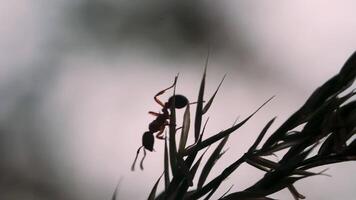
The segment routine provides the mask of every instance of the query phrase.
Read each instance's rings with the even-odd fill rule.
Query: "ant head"
[[[148,131],[144,133],[142,139],[142,144],[144,148],[150,151],[153,151],[154,140],[154,136],[153,136],[152,132]]]
[[[188,103],[189,102],[187,98],[185,96],[181,95],[177,94],[179,95],[175,95],[169,98],[168,103],[169,108],[172,103],[174,97],[175,104],[175,108],[179,109],[185,107]]]

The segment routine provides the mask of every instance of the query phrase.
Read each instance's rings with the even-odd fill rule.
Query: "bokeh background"
[[[304,103],[313,90],[337,72],[356,47],[356,24],[355,1],[287,1],[211,0],[182,1],[156,0],[150,1],[128,0],[65,0],[57,1],[35,0],[0,1],[0,182],[0,199],[55,200],[98,200],[109,199],[119,182],[118,199],[145,199],[157,178],[163,171],[163,142],[156,140],[156,152],[147,154],[144,171],[131,172],[130,167],[137,149],[141,144],[141,137],[152,117],[146,111],[159,111],[159,105],[153,102],[153,94],[171,84],[175,75],[180,72],[177,91],[192,100],[196,99],[207,52],[210,46],[211,51],[208,69],[206,93],[211,95],[225,72],[227,77],[209,113],[210,118],[206,135],[213,134],[231,125],[239,115],[241,120],[274,94],[276,98],[262,110],[230,139],[228,144],[229,150],[219,162],[213,175],[219,174],[224,167],[243,154],[269,119],[278,116],[274,129]],[[309,199],[353,199],[355,195],[356,174],[354,173],[355,163],[344,163],[330,166],[328,172],[332,177],[319,176],[300,181],[295,186]],[[240,170],[225,181],[220,194],[234,184],[232,191],[240,190],[254,183],[264,174],[244,164]],[[293,199],[288,191],[284,190],[271,196],[282,199]],[[163,96],[163,101],[169,97],[169,93]]]

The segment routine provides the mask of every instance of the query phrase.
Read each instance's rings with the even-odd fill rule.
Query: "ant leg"
[[[162,140],[166,138],[163,136],[162,135],[164,131],[166,125],[167,127],[169,125],[168,121],[165,121],[165,122],[161,128],[160,129],[157,135],[156,136],[157,139],[162,139]]]
[[[162,136],[163,132],[164,132],[165,126],[162,126],[162,127],[156,136],[157,140],[158,139],[164,140],[165,138],[166,137]]]
[[[143,170],[144,169],[143,164],[143,162],[146,156],[146,151],[147,150],[143,149],[144,153],[144,155],[140,163],[140,169]]]
[[[131,167],[131,171],[134,171],[135,169],[136,162],[138,157],[138,155],[143,146],[142,146],[138,148],[134,161]]]
[[[153,111],[149,111],[148,113],[154,116],[158,117],[158,116],[162,114],[154,112]]]
[[[154,100],[163,107],[165,106],[164,103],[161,102],[158,98],[158,96],[162,95],[165,91],[170,89],[174,87],[176,84],[178,76],[176,76],[173,84],[169,87],[159,92],[154,96]]]

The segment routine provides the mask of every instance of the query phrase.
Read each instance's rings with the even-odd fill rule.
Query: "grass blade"
[[[198,160],[193,166],[185,178],[185,179],[182,184],[179,188],[177,193],[177,197],[174,199],[177,200],[183,199],[183,198],[189,187],[189,186],[193,186],[193,179],[200,164],[202,159],[206,152],[207,152],[208,148],[203,152],[203,153]]]
[[[119,180],[118,184],[117,184],[114,192],[112,196],[111,200],[116,200],[117,198],[117,196],[120,184],[121,184],[122,178],[122,176]]]
[[[203,110],[202,112],[203,106],[203,99],[205,87],[205,83],[207,67],[209,56],[209,54],[208,53],[204,70],[203,75],[200,86],[197,103],[195,119],[195,123],[194,127],[195,127],[194,131],[195,135],[195,142],[197,142],[200,134],[200,132],[202,120]]]
[[[167,140],[167,136],[165,139],[164,157],[164,174],[165,186],[165,190],[167,190],[170,182],[169,173],[169,164],[168,151]]]
[[[267,131],[270,127],[276,118],[275,116],[274,118],[269,121],[263,129],[254,143],[250,148],[248,151],[248,152],[252,152],[255,151],[259,143],[260,143]]]
[[[193,199],[197,199],[203,196],[212,190],[216,190],[225,179],[241,165],[246,159],[246,154],[244,154],[244,155],[226,168],[224,169],[222,173],[207,184],[195,193],[192,196]]]
[[[158,179],[155,184],[151,191],[149,196],[148,199],[149,200],[154,200],[156,195],[157,188],[160,180],[162,178],[163,174],[158,178]]]
[[[186,144],[190,127],[190,108],[189,104],[188,104],[184,113],[183,122],[182,128],[181,135],[180,139],[178,152],[181,153],[184,151]]]
[[[207,112],[211,105],[218,91],[224,80],[226,76],[226,74],[225,74],[222,79],[213,95],[209,100],[205,106],[204,107],[202,113],[203,111],[203,115],[204,114]]]
[[[228,194],[230,190],[231,190],[234,185],[231,185],[227,191],[217,200],[219,200],[226,196],[226,194]]]
[[[221,156],[221,152],[229,137],[229,135],[222,140],[209,158],[204,167],[202,170],[198,183],[197,188],[200,189],[203,185],[207,178],[211,170],[216,162]]]
[[[220,132],[220,133],[214,135],[203,141],[195,146],[191,148],[186,150],[184,153],[186,155],[190,154],[193,151],[198,151],[208,146],[225,137],[233,132],[239,128],[243,125],[253,116],[265,105],[271,100],[275,97],[273,96],[265,102],[249,116],[246,119],[230,128]]]
[[[172,102],[170,108],[169,127],[169,155],[172,173],[174,175],[176,172],[177,155],[176,142],[175,136],[176,134],[176,123],[175,104],[175,98],[172,98]],[[175,95],[176,85],[174,85],[173,93],[173,97]],[[175,82],[176,82],[178,78],[178,74],[175,78]]]
[[[292,184],[287,187],[289,191],[290,191],[293,196],[295,200],[304,199],[305,199],[305,196],[304,196],[297,191],[293,184]]]

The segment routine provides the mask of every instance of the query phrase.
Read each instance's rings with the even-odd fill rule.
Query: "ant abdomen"
[[[152,132],[148,131],[147,131],[143,134],[142,139],[142,144],[144,148],[150,151],[153,151],[154,141],[154,137]]]
[[[179,95],[175,95],[169,98],[168,102],[167,103],[169,108],[171,105],[174,97],[175,104],[175,108],[179,109],[185,107],[189,102],[187,98],[185,96],[181,95],[177,94]]]

